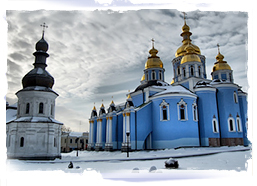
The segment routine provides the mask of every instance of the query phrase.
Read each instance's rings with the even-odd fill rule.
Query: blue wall
[[[213,116],[215,116],[218,123],[218,114],[216,100],[216,89],[213,90],[215,91],[204,89],[206,88],[201,88],[197,90],[196,93],[198,97],[198,105],[199,125],[199,129],[201,144],[201,146],[209,146],[209,138],[220,138],[220,133],[215,133],[213,130],[213,126],[212,122],[213,120]]]
[[[217,87],[218,91],[217,92],[217,101],[218,105],[219,117],[220,130],[221,138],[243,138],[243,132],[238,132],[236,122],[236,118],[237,114],[242,118],[240,113],[239,102],[237,103],[235,103],[234,98],[234,91],[238,92],[237,91],[237,87],[231,87],[226,86],[222,87]],[[229,115],[231,114],[235,122],[236,131],[234,132],[229,132],[228,121]]]
[[[153,148],[156,149],[173,148],[183,146],[199,146],[199,141],[198,122],[193,120],[193,114],[192,105],[196,98],[194,98],[183,96],[176,96],[172,97],[166,97],[158,98],[153,100],[152,109],[152,113],[156,113],[152,116],[153,120],[153,133],[152,131]],[[187,116],[188,120],[184,121],[178,120],[178,112],[177,103],[180,102],[181,98],[187,103]],[[169,116],[170,120],[166,121],[160,121],[160,105],[163,99],[169,104]]]
[[[250,144],[249,143],[247,136],[247,128],[246,124],[248,119],[247,110],[247,95],[242,93],[240,95],[240,92],[238,97],[239,99],[239,103],[240,109],[241,119],[243,130],[244,145],[246,146]]]

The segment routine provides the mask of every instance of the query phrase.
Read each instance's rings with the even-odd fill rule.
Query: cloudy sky
[[[133,91],[140,83],[144,68],[151,46],[151,39],[155,38],[155,48],[159,51],[158,55],[164,64],[165,72],[165,82],[171,83],[173,76],[173,69],[171,63],[176,51],[182,44],[181,29],[184,24],[182,10],[174,9],[143,9],[139,8],[119,11],[113,8],[108,9],[74,10],[31,10],[27,11],[17,10],[7,10],[6,19],[8,25],[7,40],[7,70],[6,74],[8,85],[6,100],[11,104],[17,102],[16,92],[22,88],[21,80],[25,74],[33,68],[35,45],[42,35],[42,29],[39,25],[45,22],[48,27],[45,32],[45,39],[49,45],[47,64],[46,70],[56,79],[53,88],[59,95],[56,101],[56,118],[74,131],[88,131],[88,119],[94,104],[98,110],[102,102],[107,108],[113,99],[115,105],[125,101],[128,90]],[[248,22],[249,14],[245,11],[224,12],[195,10],[187,12],[187,23],[190,27],[192,43],[198,46],[206,58],[207,68],[207,77],[209,78],[217,53],[217,43],[219,43],[221,52],[233,70],[235,83],[241,85],[243,90],[247,92],[249,87],[247,79],[248,55]],[[94,0],[90,6],[94,7]],[[103,3],[100,0],[96,3]]]

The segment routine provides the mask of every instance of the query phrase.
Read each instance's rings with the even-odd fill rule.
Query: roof
[[[162,89],[164,89],[164,91],[154,94],[153,97],[161,95],[170,94],[186,94],[194,96],[196,96],[196,94],[195,94],[189,90],[180,85],[172,85],[170,86],[153,86],[151,87]]]
[[[13,120],[11,120],[8,122],[6,122],[7,124],[13,121],[14,122],[33,122],[38,123],[36,122],[41,123],[53,123],[62,124],[62,123],[50,117],[35,117],[30,116],[26,117],[21,117]],[[14,117],[16,118],[16,116]],[[7,121],[7,118],[6,119]]]

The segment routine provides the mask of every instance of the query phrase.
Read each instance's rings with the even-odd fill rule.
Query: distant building
[[[54,84],[54,79],[45,69],[47,65],[46,62],[46,58],[50,56],[47,52],[48,48],[48,44],[44,38],[44,30],[42,36],[42,38],[35,44],[36,52],[32,53],[35,57],[34,68],[23,77],[22,82],[23,88],[16,93],[18,100],[17,106],[12,106],[6,105],[6,135],[7,157],[17,159],[39,159],[46,160],[50,159],[61,158],[61,128],[63,124],[55,119],[55,99],[59,96],[52,88]]]
[[[89,133],[87,132],[62,132],[61,139],[61,152],[69,152],[73,150],[85,150],[87,148],[88,140]],[[75,141],[78,140],[77,142]]]
[[[128,93],[126,102],[122,105],[116,106],[113,100],[106,111],[103,103],[100,107],[98,113],[94,106],[89,121],[90,128],[88,150],[119,150],[123,151],[132,150],[159,149],[183,147],[196,147],[248,145],[247,130],[247,94],[241,90],[240,86],[234,83],[233,72],[229,64],[225,60],[218,47],[218,53],[211,73],[212,79],[207,79],[205,56],[201,54],[200,48],[192,43],[190,37],[192,34],[185,20],[181,35],[182,39],[182,44],[175,53],[175,57],[172,61],[174,76],[172,82],[168,83],[164,81],[165,71],[161,58],[157,56],[158,50],[154,48],[154,43],[149,52],[150,54],[145,64],[145,68],[139,86],[132,92]]]

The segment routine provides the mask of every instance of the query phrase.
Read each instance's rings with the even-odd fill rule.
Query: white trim
[[[193,113],[192,117],[193,115],[193,121],[198,121],[198,108],[196,103],[194,100],[194,103],[192,105],[192,115]],[[196,109],[193,108],[196,107]]]
[[[151,72],[151,80],[157,80],[156,75],[156,73],[153,69]],[[153,76],[154,76],[154,77],[153,78]]]
[[[213,117],[212,122],[213,133],[219,133],[219,127],[218,122],[216,118],[214,118]],[[215,128],[214,127],[214,123],[216,127],[216,131],[214,130]],[[214,122],[215,120],[215,124]]]
[[[238,101],[238,97],[236,91],[234,91],[233,96],[234,101],[237,105]]]
[[[236,132],[236,128],[234,118],[233,117],[229,117],[227,121],[228,121],[228,131],[231,132]],[[232,122],[233,126],[233,130],[231,130],[230,124],[230,120],[232,120],[233,124]]]
[[[240,117],[238,117],[236,118],[237,130],[239,132],[243,132],[242,127],[241,121]],[[240,130],[239,131],[239,129],[240,129]]]
[[[160,121],[169,121],[170,120],[169,109],[169,104],[163,99],[161,104],[159,105],[160,109]],[[163,106],[167,107],[166,108],[167,119],[164,120],[163,117]]]
[[[182,97],[180,101],[180,102],[177,103],[178,118],[178,120],[183,121],[187,121],[188,120],[187,107],[186,101],[185,103]],[[180,112],[180,106],[183,105],[185,106],[184,111],[185,111],[184,116],[185,114],[185,119],[181,119]]]

